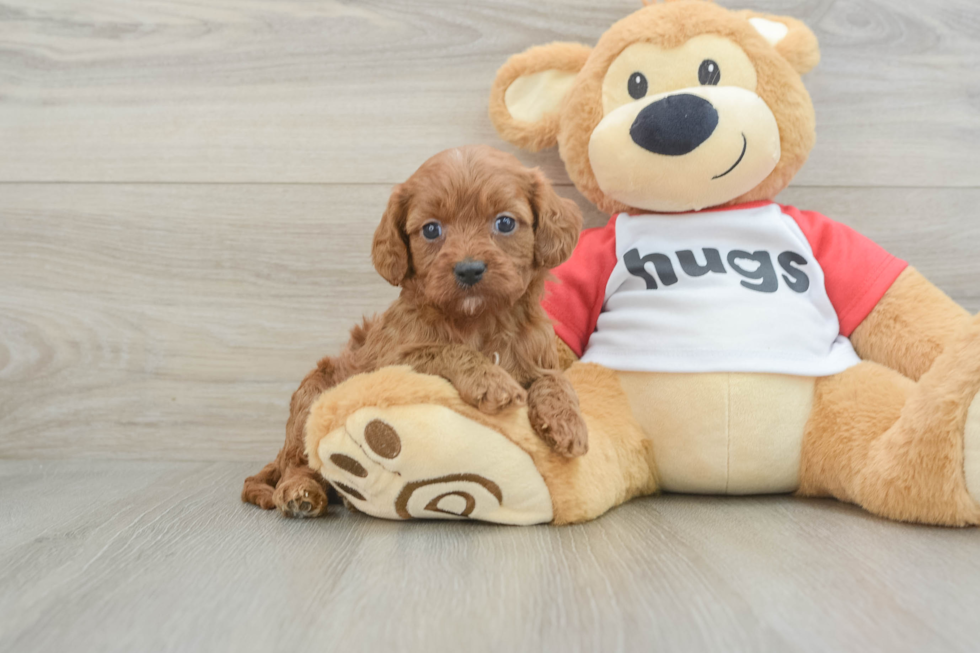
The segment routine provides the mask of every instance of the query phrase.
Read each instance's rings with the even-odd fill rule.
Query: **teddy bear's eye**
[[[648,83],[646,78],[642,73],[634,72],[630,77],[628,83],[628,91],[630,96],[635,99],[640,99],[646,95],[648,88]]]
[[[716,85],[719,83],[721,75],[718,65],[714,60],[706,59],[700,65],[698,73],[699,81],[701,85]]]

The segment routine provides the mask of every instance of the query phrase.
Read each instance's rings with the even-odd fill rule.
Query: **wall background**
[[[496,69],[509,55],[548,40],[594,41],[606,26],[640,6],[639,0],[531,0],[327,2],[215,0],[203,6],[121,0],[92,0],[81,12],[73,0],[6,0],[0,8],[0,458],[109,458],[266,461],[281,444],[290,392],[318,357],[339,350],[359,315],[383,309],[395,294],[370,266],[370,239],[391,189],[438,149],[480,141],[510,150],[496,135],[486,115],[487,94]],[[973,312],[980,308],[980,14],[973,0],[745,0],[720,4],[791,14],[808,22],[823,43],[823,62],[805,79],[817,109],[819,139],[810,161],[780,201],[820,211],[857,228],[907,260]],[[520,158],[541,167],[586,209],[590,227],[605,221],[570,185],[554,150]]]

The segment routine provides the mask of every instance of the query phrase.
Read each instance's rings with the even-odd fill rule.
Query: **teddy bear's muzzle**
[[[779,128],[772,110],[755,91],[735,86],[701,86],[667,92],[625,104],[607,113],[593,130],[589,143],[589,161],[598,186],[604,194],[628,206],[659,212],[684,212],[727,203],[757,186],[776,168],[781,156]]]
[[[680,156],[688,154],[710,138],[718,125],[719,119],[718,112],[709,100],[688,93],[669,95],[648,105],[638,113],[629,131],[631,139],[641,147],[653,153],[669,156]]]

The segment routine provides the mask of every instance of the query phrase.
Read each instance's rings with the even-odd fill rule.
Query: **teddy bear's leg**
[[[575,363],[564,372],[578,396],[581,412],[588,428],[589,449],[585,455],[570,459],[555,453],[529,430],[531,436],[518,443],[532,455],[551,492],[554,509],[554,524],[576,523],[596,518],[612,508],[638,496],[653,494],[659,490],[652,443],[645,435],[633,415],[628,398],[622,388],[617,373],[598,365],[589,363]]]
[[[448,380],[415,372],[405,365],[354,376],[321,395],[313,405],[305,427],[305,442],[310,466],[328,480],[349,506],[367,514],[388,519],[436,518],[445,519],[471,519],[510,524],[532,524],[552,521],[553,515],[550,492],[532,457],[515,443],[514,439],[537,439],[529,426],[524,406],[490,416],[463,401]]]
[[[566,374],[578,395],[583,417],[589,429],[590,447],[586,454],[570,459],[556,452],[533,431],[525,406],[489,416],[464,402],[445,379],[416,373],[406,367],[391,367],[351,378],[320,396],[313,406],[305,426],[307,451],[311,467],[324,475],[357,509],[375,516],[394,519],[463,517],[510,524],[552,523],[565,524],[590,520],[637,495],[654,493],[657,488],[652,446],[634,419],[616,374],[598,365],[576,363]]]
[[[980,446],[980,426],[976,410],[970,410],[980,389],[980,324],[975,318],[916,383],[884,366],[865,362],[837,375],[818,380],[814,402],[802,449],[800,495],[830,496],[859,505],[873,513],[896,520],[955,526],[980,525],[980,505],[974,478]]]

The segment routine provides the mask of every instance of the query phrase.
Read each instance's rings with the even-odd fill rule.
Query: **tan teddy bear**
[[[800,77],[820,60],[816,38],[801,22],[789,18],[733,11],[700,0],[680,0],[647,6],[613,25],[594,47],[556,42],[513,56],[499,71],[491,93],[490,116],[504,139],[532,151],[557,144],[571,179],[582,193],[612,217],[606,227],[584,231],[573,258],[558,269],[545,304],[571,364],[566,373],[577,391],[589,430],[590,452],[573,461],[557,457],[533,435],[524,410],[489,417],[462,403],[448,382],[395,367],[353,379],[322,395],[306,424],[309,463],[335,485],[356,491],[348,499],[359,510],[382,517],[465,517],[506,523],[573,522],[592,518],[632,497],[662,490],[722,494],[777,493],[835,497],[891,519],[957,526],[980,524],[980,409],[971,410],[980,386],[980,323],[904,263],[852,230],[821,215],[773,203],[805,161],[815,141],[813,107]],[[335,461],[357,460],[354,474]]]

